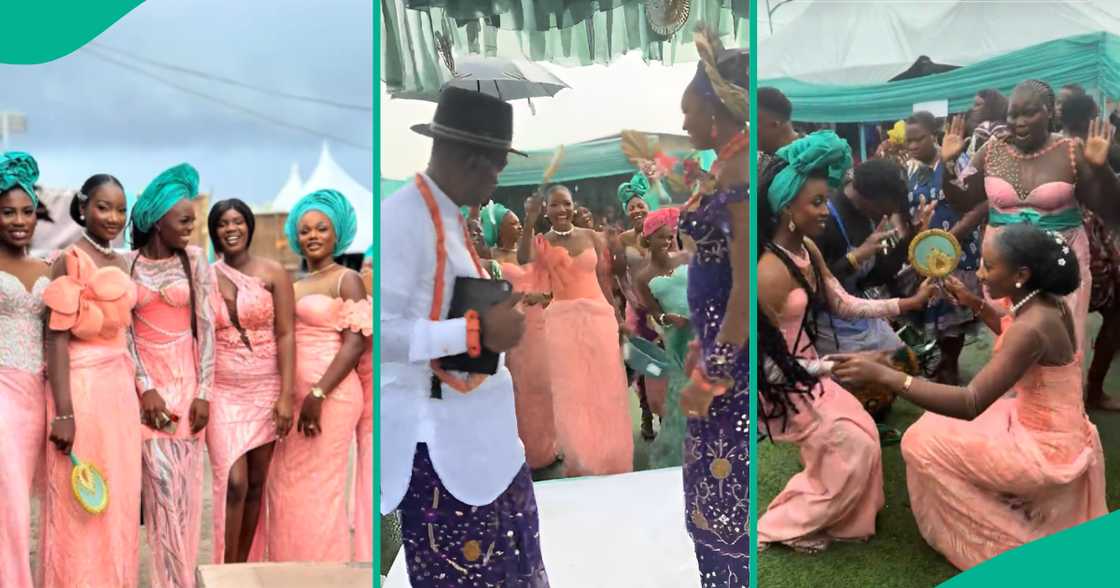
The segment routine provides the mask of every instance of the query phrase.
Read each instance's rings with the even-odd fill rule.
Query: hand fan
[[[938,229],[930,229],[920,233],[913,238],[909,247],[909,263],[921,276],[936,278],[944,278],[953,272],[960,262],[962,251],[959,243],[953,235],[946,231]]]
[[[107,508],[109,499],[109,490],[103,475],[93,464],[81,462],[72,452],[69,456],[72,464],[71,475],[71,485],[74,496],[83,509],[94,515],[100,514]]]

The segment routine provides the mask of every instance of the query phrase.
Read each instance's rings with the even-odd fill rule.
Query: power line
[[[317,97],[293,94],[277,90],[264,88],[233,79],[177,65],[154,60],[96,42],[92,42],[86,47],[95,47],[144,64],[154,67],[194,76],[211,81],[222,83],[277,97],[325,105],[343,109],[355,110],[365,112],[372,112],[373,110],[371,106],[335,101]]]
[[[220,98],[187,87],[133,65],[104,54],[95,49],[87,46],[81,53],[107,62],[199,98],[216,103],[230,109],[277,126],[310,134],[317,137],[330,139],[331,141],[365,151],[372,152],[371,146],[361,144],[339,136],[327,133],[308,127],[292,123]]]

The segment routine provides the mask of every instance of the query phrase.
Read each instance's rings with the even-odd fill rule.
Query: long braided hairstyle
[[[808,296],[809,302],[791,353],[782,333],[763,311],[761,305],[757,306],[759,351],[757,368],[759,373],[758,386],[760,397],[765,403],[760,403],[760,413],[765,427],[764,436],[770,436],[769,422],[780,418],[782,430],[786,427],[790,411],[799,412],[793,398],[797,395],[813,395],[820,381],[798,362],[797,355],[811,346],[817,337],[816,324],[818,315],[827,311],[822,271],[816,266],[817,261],[812,259],[816,281],[815,287],[811,287],[807,279],[786,252],[772,242],[780,221],[777,212],[770,209],[767,196],[776,175],[788,165],[784,159],[767,157],[765,162],[761,161],[759,218],[757,240],[759,258],[767,252],[777,256]],[[827,178],[827,173],[823,169],[809,177]]]

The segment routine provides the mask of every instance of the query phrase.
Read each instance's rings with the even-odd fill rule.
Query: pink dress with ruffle
[[[1015,397],[1002,397],[971,422],[926,412],[903,436],[901,447],[906,466],[911,507],[924,540],[963,571],[1014,548],[1106,514],[1104,457],[1098,431],[1085,414],[1082,396],[1082,366],[1080,354],[1067,366],[1032,366],[1014,386]],[[1011,316],[1004,317],[1004,333],[1011,326]]]
[[[567,476],[604,475],[630,472],[633,468],[633,438],[625,373],[614,309],[604,296],[597,276],[598,258],[594,249],[588,249],[573,257],[564,247],[550,245],[541,235],[535,242],[537,271],[544,272],[555,299],[544,312],[547,331],[549,369],[558,444],[565,455],[564,468]]]
[[[373,561],[373,521],[374,515],[373,502],[373,435],[374,431],[373,410],[373,384],[372,337],[366,337],[364,351],[356,369],[362,387],[363,403],[361,416],[357,426],[357,461],[351,498],[352,526],[354,530],[354,551],[353,560],[358,561]],[[372,297],[367,297],[367,301],[372,311]]]
[[[275,318],[272,294],[260,279],[240,272],[221,261],[212,267],[236,286],[236,316],[245,336],[232,323],[230,310],[217,287],[217,279],[211,297],[215,321],[215,356],[214,385],[210,401],[210,413],[206,433],[207,445],[212,473],[213,544],[212,563],[224,563],[227,489],[230,470],[235,462],[251,450],[277,440],[273,410],[281,392],[281,382],[275,333]],[[257,541],[264,536],[263,525],[266,519],[262,517],[258,520]],[[259,548],[250,551],[250,561],[255,561],[262,555]]]
[[[277,444],[266,490],[269,525],[268,553],[271,561],[348,562],[353,556],[347,510],[347,466],[356,428],[363,412],[362,384],[356,372],[351,372],[327,397],[322,406],[319,435],[311,438],[295,431]],[[297,300],[295,330],[297,357],[294,422],[298,422],[298,409],[339,351],[342,343],[341,331],[348,330],[370,336],[372,332],[371,309],[368,300],[350,301],[312,293]]]
[[[76,432],[72,452],[81,460],[95,465],[102,472],[109,489],[109,507],[98,516],[87,513],[72,495],[70,459],[50,444],[45,449],[45,493],[42,513],[41,550],[41,583],[48,588],[99,588],[105,586],[132,588],[138,585],[139,521],[141,485],[141,429],[134,368],[127,344],[127,333],[137,296],[135,285],[119,267],[98,267],[86,253],[73,246],[64,255],[67,274],[52,281],[42,295],[50,312],[49,328],[70,331],[69,353],[70,389]],[[48,393],[48,422],[56,414]]]

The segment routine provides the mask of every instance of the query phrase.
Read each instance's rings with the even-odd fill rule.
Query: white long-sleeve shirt
[[[413,181],[381,203],[380,238],[381,275],[380,280],[380,395],[381,513],[393,512],[407,491],[417,442],[427,444],[433,465],[444,486],[460,501],[477,506],[492,503],[509,485],[525,461],[524,449],[518,436],[511,376],[502,358],[498,371],[467,395],[443,385],[442,399],[431,399],[431,359],[460,354],[467,350],[466,319],[430,321],[436,256],[435,229],[422,195]],[[431,178],[425,177],[442,215],[447,258],[441,316],[446,317],[456,277],[479,277],[465,240],[459,209]]]

